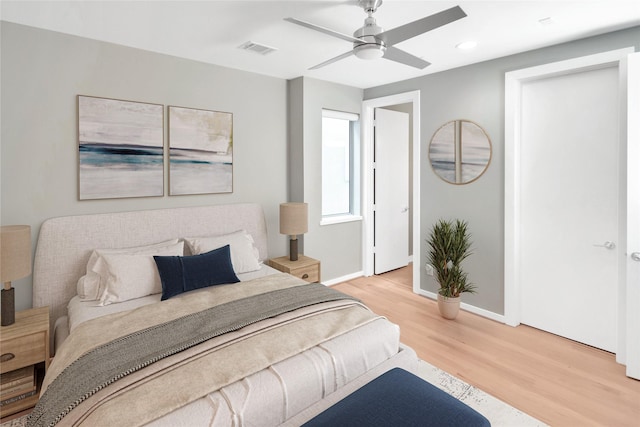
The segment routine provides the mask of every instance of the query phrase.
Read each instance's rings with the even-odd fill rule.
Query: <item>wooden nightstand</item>
[[[1,400],[12,400],[10,396],[16,397],[16,393],[12,391],[13,383],[18,383],[22,380],[11,378],[11,373],[15,374],[33,367],[34,383],[36,387],[34,394],[6,404],[0,407],[0,417],[4,417],[35,406],[38,400],[40,383],[43,375],[38,375],[39,368],[44,367],[45,373],[49,363],[49,307],[41,307],[17,312],[14,324],[0,327],[0,372],[7,381],[4,385]],[[18,397],[26,393],[17,393]]]
[[[267,265],[283,272],[293,275],[309,282],[320,282],[321,277],[320,274],[320,261],[314,259],[300,254],[297,261],[291,261],[288,256],[285,256],[268,260]]]

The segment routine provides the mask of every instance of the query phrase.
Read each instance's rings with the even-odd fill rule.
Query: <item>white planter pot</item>
[[[437,299],[439,311],[442,317],[452,320],[456,318],[458,314],[460,306],[460,297],[445,297],[439,294]]]

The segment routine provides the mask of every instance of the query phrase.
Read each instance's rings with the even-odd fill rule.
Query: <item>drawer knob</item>
[[[303,273],[302,279],[306,279],[310,276],[306,273],[304,275]]]
[[[0,356],[0,362],[6,362],[11,360],[15,358],[15,354],[11,353],[5,353]]]

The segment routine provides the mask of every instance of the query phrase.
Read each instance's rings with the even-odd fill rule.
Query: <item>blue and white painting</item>
[[[170,195],[204,194],[217,193],[229,193],[233,191],[233,117],[232,113],[169,106],[169,140],[170,152],[169,181]]]
[[[464,184],[469,183],[479,178],[488,166],[491,158],[491,144],[489,138],[481,127],[471,121],[463,120],[455,120],[445,124],[433,135],[429,149],[429,156],[433,170],[439,177],[448,182],[456,184]]]
[[[163,105],[84,96],[78,96],[79,176],[79,200],[135,197],[164,196],[164,179],[163,148],[164,144],[163,125]]]

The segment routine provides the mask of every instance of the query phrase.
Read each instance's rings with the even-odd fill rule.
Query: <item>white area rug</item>
[[[522,427],[545,426],[547,425],[500,400],[477,388],[468,384],[457,378],[421,360],[419,362],[417,374],[422,378],[463,402],[486,417],[491,423],[492,427]]]
[[[545,424],[498,399],[433,366],[426,362],[420,360],[417,374],[422,378],[458,399],[485,416],[491,423],[492,427],[528,427],[547,426]],[[26,425],[26,416],[0,424],[0,427],[22,427]]]

